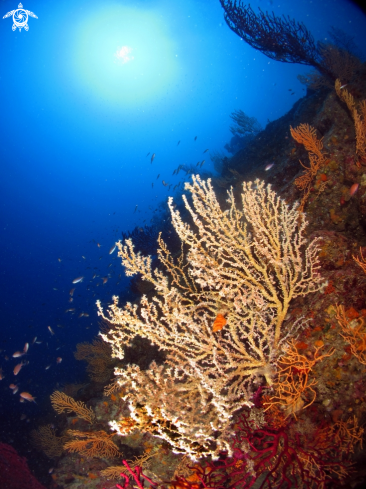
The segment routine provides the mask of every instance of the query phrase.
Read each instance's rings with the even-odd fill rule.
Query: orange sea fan
[[[351,351],[354,356],[358,359],[358,361],[364,365],[366,365],[366,329],[365,322],[363,318],[355,318],[351,321],[347,316],[344,306],[340,305],[336,305],[336,318],[342,330],[340,334],[346,342],[350,344]]]
[[[353,255],[353,258],[356,263],[360,266],[365,273],[366,273],[366,257],[364,257],[362,252],[362,248],[360,248],[360,257],[358,257]]]
[[[93,423],[95,419],[95,414],[91,408],[87,408],[85,404],[80,401],[76,401],[71,397],[67,396],[64,392],[56,391],[50,396],[52,405],[56,412],[60,414],[65,412],[68,413],[75,412],[77,416],[89,422],[89,423]]]
[[[301,165],[305,168],[305,172],[295,180],[295,184],[300,190],[305,191],[300,205],[300,209],[302,212],[309,195],[313,178],[317,173],[321,166],[323,166],[325,162],[325,157],[322,152],[323,145],[322,140],[317,138],[315,128],[307,124],[300,124],[297,128],[293,129],[290,125],[290,131],[293,138],[299,143],[304,145],[309,154],[310,167],[306,167],[300,160]],[[322,191],[326,183],[327,182],[323,182]]]
[[[277,404],[283,409],[286,416],[287,417],[297,412],[310,406],[316,400],[316,392],[313,387],[317,384],[316,380],[310,376],[312,369],[315,364],[332,355],[336,351],[332,348],[326,353],[320,355],[320,351],[324,344],[320,345],[315,345],[315,351],[312,358],[299,354],[294,339],[289,344],[285,354],[280,357],[278,361],[278,370],[277,379],[273,386],[275,393],[268,401],[263,403],[266,407],[265,411],[272,408]]]
[[[71,452],[77,452],[86,457],[96,457],[103,458],[101,457],[112,458],[118,456],[120,453],[118,448],[112,440],[114,433],[108,435],[105,431],[83,432],[75,430],[68,430],[68,434],[78,439],[67,442],[64,446],[65,449]]]

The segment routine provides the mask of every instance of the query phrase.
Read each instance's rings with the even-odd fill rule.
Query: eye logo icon
[[[18,27],[20,32],[23,27],[27,32],[29,30],[28,21],[28,17],[30,16],[34,18],[39,19],[38,18],[33,12],[23,9],[23,5],[19,2],[18,9],[8,12],[3,18],[3,19],[7,18],[11,16],[13,17],[13,21],[12,30],[15,31],[17,27]]]

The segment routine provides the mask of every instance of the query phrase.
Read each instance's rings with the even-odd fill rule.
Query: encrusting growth
[[[301,319],[283,326],[291,299],[319,290],[322,285],[317,263],[318,246],[316,239],[309,243],[305,238],[306,218],[295,204],[292,208],[262,181],[243,183],[242,204],[241,209],[235,204],[233,190],[228,191],[228,210],[221,209],[210,181],[202,181],[199,176],[193,176],[193,183],[184,185],[191,192],[192,204],[183,196],[185,206],[191,215],[195,228],[182,221],[179,211],[174,209],[172,197],[168,201],[174,227],[182,243],[182,254],[175,260],[160,237],[158,255],[167,272],[152,268],[152,259],[135,252],[131,239],[117,244],[127,276],[138,274],[155,286],[155,295],[151,300],[143,296],[139,305],[128,303],[122,308],[118,306],[118,297],[114,297],[106,317],[98,301],[99,314],[111,323],[111,331],[100,336],[112,346],[113,356],[122,359],[125,347],[129,346],[137,335],[145,337],[167,353],[164,365],[151,364],[148,370],[142,372],[136,364],[115,371],[129,404],[131,416],[141,426],[142,418],[147,418],[154,427],[155,434],[169,441],[177,452],[188,453],[193,459],[210,454],[216,457],[220,450],[229,450],[228,433],[233,414],[245,405],[251,406],[252,386],[265,380],[271,385],[276,369],[276,361],[286,340],[296,335],[301,325]],[[110,424],[123,436],[136,427],[126,428],[116,420]]]

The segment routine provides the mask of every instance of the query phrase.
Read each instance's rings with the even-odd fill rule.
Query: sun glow
[[[114,56],[116,57],[115,61],[121,64],[124,64],[134,59],[134,57],[130,55],[132,51],[132,48],[128,46],[121,46],[123,47],[118,47],[118,48]]]
[[[72,62],[74,66],[75,82],[84,95],[91,94],[95,100],[101,100],[117,109],[120,104],[124,107],[147,103],[152,100],[156,101],[165,97],[168,89],[178,78],[181,70],[180,63],[176,56],[177,46],[168,24],[162,19],[159,11],[138,7],[105,3],[101,8],[95,9],[74,24],[73,55]]]

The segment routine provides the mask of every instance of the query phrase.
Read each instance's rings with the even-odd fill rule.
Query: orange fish
[[[1,367],[0,369],[0,380],[3,380],[4,378],[3,372]]]
[[[31,402],[35,402],[35,399],[30,393],[26,392],[22,392],[21,394],[20,392],[20,397],[26,400]]]
[[[13,371],[14,375],[18,375],[18,373],[19,373],[21,369],[24,364],[22,362],[18,364],[17,364],[14,369]]]
[[[357,191],[359,187],[359,184],[358,183],[354,183],[350,188],[349,190],[350,196],[353,196]]]
[[[48,326],[48,330],[50,331],[51,335],[54,335],[55,334],[51,327],[52,326]]]
[[[71,288],[69,292],[70,296],[73,296],[75,289],[76,288],[72,288],[72,290]]]
[[[56,361],[58,364],[62,362],[62,358],[61,357],[57,357]]]
[[[25,354],[23,350],[23,352],[17,351],[12,355],[14,357],[12,358],[17,358],[23,356]]]
[[[71,282],[74,284],[76,284],[82,282],[84,278],[83,276],[80,276],[76,278]]]
[[[24,353],[28,353],[27,352],[29,348],[29,343],[25,343],[25,345],[23,351]]]
[[[213,332],[220,331],[221,331],[223,327],[227,324],[227,322],[225,318],[222,314],[217,314],[215,321],[214,321],[212,330]]]

